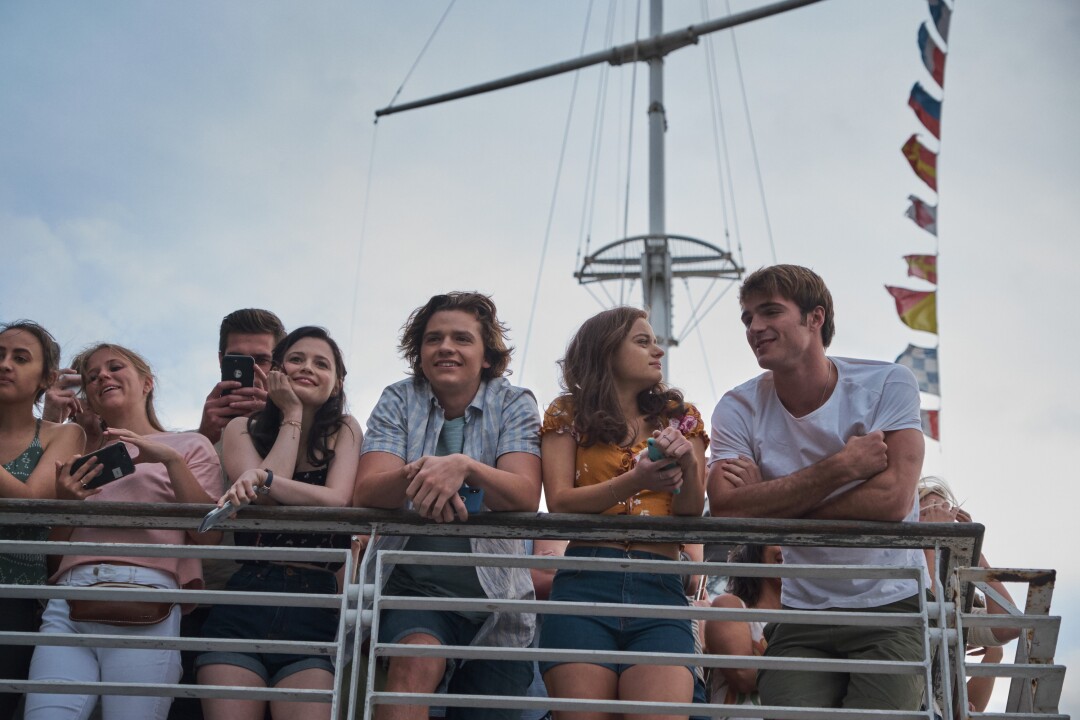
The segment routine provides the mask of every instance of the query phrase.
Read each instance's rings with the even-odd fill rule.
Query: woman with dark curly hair
[[[340,349],[323,328],[308,326],[291,331],[273,350],[273,368],[267,377],[268,401],[264,410],[249,418],[235,418],[224,430],[224,466],[233,484],[217,504],[231,503],[238,508],[249,503],[341,507],[350,505],[362,438],[359,422],[345,412],[344,378],[346,373]],[[214,651],[201,654],[196,661],[199,684],[241,687],[268,687],[330,690],[333,686],[333,669],[328,659],[317,655]],[[329,609],[214,605],[203,629],[204,636],[218,638],[268,638],[318,642],[333,641],[338,629],[337,612]],[[331,594],[337,591],[336,571],[341,563],[327,564],[246,561],[225,587],[230,590]],[[350,548],[349,534],[255,532],[236,532],[236,544],[267,547]],[[208,720],[263,720],[265,701],[203,699],[203,711]],[[275,718],[329,718],[330,704],[319,703],[272,702],[271,715]]]
[[[644,310],[620,306],[587,319],[570,342],[562,364],[564,393],[546,410],[541,439],[543,481],[548,507],[552,512],[671,516],[700,516],[704,500],[704,452],[706,439],[700,413],[684,401],[681,392],[663,385],[662,354]],[[665,666],[570,662],[540,663],[551,697],[674,702],[691,702],[694,685],[692,658],[684,665]],[[678,652],[693,656],[695,649],[690,620],[547,615],[541,633],[541,647],[636,652]],[[550,598],[561,601],[687,606],[680,576],[673,573],[571,571],[556,573]],[[678,560],[679,543],[572,541],[565,552],[567,557],[620,558]],[[604,720],[608,712],[557,712],[559,719]],[[658,460],[649,459],[650,442],[661,453]],[[677,716],[648,714],[633,716],[653,720]]]

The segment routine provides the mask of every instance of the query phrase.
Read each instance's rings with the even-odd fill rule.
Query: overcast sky
[[[475,288],[493,295],[517,345],[513,380],[534,389],[542,407],[558,393],[556,361],[579,322],[603,307],[571,277],[588,235],[589,249],[647,230],[646,76],[631,66],[593,69],[570,75],[371,122],[402,83],[447,5],[446,1],[97,3],[0,1],[0,232],[4,261],[0,319],[31,317],[56,333],[66,357],[97,339],[125,343],[144,353],[158,371],[160,414],[175,429],[196,426],[202,400],[217,379],[216,336],[221,316],[246,305],[274,309],[288,325],[325,324],[347,349],[351,411],[364,423],[382,387],[403,375],[396,337],[409,312],[436,292]],[[986,554],[998,566],[1059,569],[1054,611],[1065,616],[1058,660],[1077,666],[1080,563],[1074,550],[1072,450],[1080,433],[1075,295],[1080,217],[1080,147],[1074,137],[1080,106],[1080,6],[1066,0],[959,2],[949,36],[939,177],[939,305],[943,443],[928,443],[926,471],[945,475],[987,531]],[[738,49],[773,239],[768,238],[730,32],[672,55],[666,62],[667,230],[728,247],[752,271],[775,260],[812,266],[829,282],[837,305],[836,355],[892,360],[910,343],[932,347],[937,339],[900,324],[883,284],[931,289],[906,276],[905,253],[935,253],[935,239],[904,217],[908,194],[938,200],[907,166],[899,148],[913,132],[937,148],[905,103],[915,80],[942,97],[920,62],[916,40],[920,23],[929,17],[925,0],[828,1],[737,29]],[[577,56],[634,38],[636,3],[458,0],[409,78],[398,101],[415,99]],[[741,330],[734,291],[728,293],[670,356],[671,380],[708,415],[720,394],[758,372]],[[710,105],[710,45],[728,148],[719,172]],[[666,29],[702,21],[701,2],[668,2]],[[674,298],[675,329],[686,327],[694,306],[680,284]],[[611,297],[640,305],[640,284],[611,286]],[[1078,708],[1076,691],[1067,686],[1063,711]],[[596,156],[596,191],[590,191],[589,158]],[[689,293],[699,299],[708,284],[694,280]],[[711,1],[709,17],[725,14],[723,2]],[[569,126],[565,159],[558,175],[564,131]],[[733,2],[735,12],[763,3]]]

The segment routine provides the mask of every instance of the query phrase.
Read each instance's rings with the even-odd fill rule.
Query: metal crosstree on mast
[[[458,90],[377,110],[376,118],[509,87],[603,63],[618,65],[630,62],[646,62],[649,68],[649,234],[629,237],[614,241],[584,259],[580,269],[573,274],[581,284],[641,277],[644,301],[659,344],[666,350],[677,343],[672,324],[672,279],[681,277],[739,279],[744,271],[734,260],[730,253],[702,240],[667,233],[665,229],[665,158],[664,151],[665,115],[663,103],[663,58],[671,52],[696,43],[701,36],[815,3],[821,0],[787,0],[663,34],[662,0],[650,0],[650,38]],[[663,376],[668,377],[668,357],[666,353],[663,359]]]

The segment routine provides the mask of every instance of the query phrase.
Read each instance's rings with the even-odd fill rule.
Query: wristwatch
[[[264,470],[267,474],[263,483],[256,488],[257,495],[268,495],[274,478],[274,472],[268,468],[264,468]]]

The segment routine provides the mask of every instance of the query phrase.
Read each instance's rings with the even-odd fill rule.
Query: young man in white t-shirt
[[[918,522],[917,484],[924,454],[917,383],[909,369],[890,363],[825,356],[834,332],[832,298],[822,279],[808,268],[779,264],[752,273],[739,290],[746,338],[764,373],[724,394],[713,413],[708,489],[712,516],[831,519]],[[759,672],[759,689],[764,705],[890,709],[918,709],[923,695],[921,676],[857,674],[777,670]],[[778,624],[767,626],[768,656],[919,661],[924,649],[919,629],[816,625]],[[816,579],[785,579],[781,599],[785,607],[802,609],[919,612],[918,584],[913,580]],[[783,547],[785,564],[881,565],[926,567],[918,549]]]

